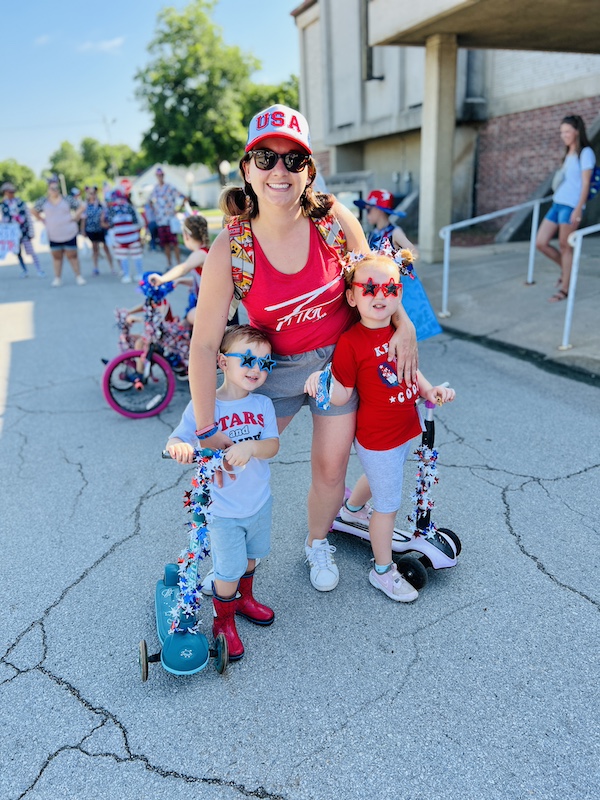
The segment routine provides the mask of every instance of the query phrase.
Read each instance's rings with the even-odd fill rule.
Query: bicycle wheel
[[[130,350],[118,356],[108,363],[104,372],[102,384],[105,399],[113,409],[124,416],[135,419],[151,417],[158,414],[168,406],[175,390],[175,380],[171,367],[163,357],[154,352],[151,357],[150,373],[146,381],[136,379],[136,359],[145,354],[140,350]]]

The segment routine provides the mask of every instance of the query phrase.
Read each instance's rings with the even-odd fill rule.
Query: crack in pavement
[[[32,791],[52,762],[64,752],[77,751],[90,758],[109,758],[119,764],[133,763],[141,764],[146,770],[161,777],[178,779],[191,784],[200,784],[231,788],[242,796],[267,800],[287,800],[284,795],[270,792],[262,786],[251,789],[239,782],[212,777],[193,775],[175,770],[169,770],[152,763],[145,755],[131,751],[127,729],[114,714],[102,707],[93,706],[72,684],[56,675],[42,666],[36,666],[35,669],[62,688],[67,690],[87,711],[101,718],[100,722],[89,730],[77,744],[62,746],[48,756],[39,769],[37,774],[30,784],[15,800],[22,800]],[[86,741],[109,722],[113,723],[121,735],[126,757],[111,752],[93,753],[85,748]]]
[[[520,552],[530,560],[542,574],[548,578],[559,587],[576,595],[588,602],[598,610],[600,610],[600,602],[595,600],[584,592],[561,581],[548,570],[540,558],[528,551],[524,544],[521,536],[512,524],[510,504],[508,498],[508,493],[516,491],[522,491],[524,484],[516,490],[505,487],[502,491],[501,496],[504,507],[504,517],[508,533],[513,537]]]
[[[46,668],[44,664],[48,654],[48,644],[46,636],[45,620],[49,613],[59,605],[71,591],[90,575],[97,567],[123,545],[141,534],[141,516],[143,507],[147,500],[174,489],[189,476],[182,472],[173,484],[156,491],[154,484],[141,496],[133,513],[133,532],[116,542],[66,588],[62,592],[58,598],[46,608],[41,617],[35,620],[17,636],[0,659],[0,663],[15,673],[0,683],[10,683],[22,675],[32,672],[38,672],[65,690],[89,712],[101,718],[100,722],[87,731],[78,744],[64,745],[47,756],[30,785],[18,796],[17,800],[24,798],[32,791],[52,762],[65,752],[78,751],[90,758],[109,758],[118,763],[139,763],[148,771],[166,778],[175,778],[191,784],[202,784],[229,788],[242,796],[267,800],[287,800],[284,795],[270,792],[262,786],[252,789],[239,782],[214,777],[198,776],[164,768],[154,764],[144,754],[132,752],[126,727],[113,713],[102,707],[97,707],[88,701],[75,686]],[[92,753],[85,748],[86,741],[109,722],[113,723],[121,735],[126,757],[113,753]],[[11,655],[26,636],[37,628],[41,631],[41,657],[33,666],[22,668],[10,661]],[[79,466],[83,480],[87,483],[81,465],[70,461],[65,457],[65,462]]]

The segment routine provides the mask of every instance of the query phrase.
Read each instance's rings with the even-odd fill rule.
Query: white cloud
[[[91,41],[87,41],[77,46],[77,50],[80,52],[114,52],[120,49],[126,39],[123,37],[117,37],[113,39],[97,41],[95,42]]]
[[[50,37],[48,34],[44,34],[39,36],[34,40],[34,45],[37,46],[42,46],[50,42]]]

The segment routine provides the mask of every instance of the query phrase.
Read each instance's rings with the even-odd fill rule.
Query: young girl
[[[567,299],[569,287],[573,256],[573,249],[568,242],[569,235],[577,229],[580,223],[588,196],[592,174],[596,162],[595,155],[587,137],[584,122],[580,116],[572,115],[564,118],[560,126],[560,136],[565,146],[565,156],[563,166],[563,179],[553,195],[553,203],[541,224],[537,234],[536,245],[538,250],[559,265],[561,272],[554,295],[549,298],[550,302],[559,302]],[[559,249],[549,243],[558,232]]]
[[[154,273],[147,278],[152,285],[157,286],[170,281],[180,280],[188,274],[192,273],[193,282],[188,301],[188,306],[185,312],[185,318],[189,324],[193,326],[195,317],[197,300],[202,270],[209,248],[208,222],[202,215],[190,215],[183,222],[183,237],[185,246],[192,251],[186,261],[173,267],[162,275]]]
[[[400,257],[400,265],[390,256],[380,251],[364,256],[353,254],[345,272],[347,303],[359,311],[360,321],[341,336],[334,352],[332,365],[331,402],[335,405],[343,405],[348,402],[355,387],[359,398],[355,447],[371,489],[373,510],[369,525],[369,533],[374,557],[374,566],[369,575],[370,583],[395,601],[410,602],[418,597],[417,591],[401,577],[392,558],[392,538],[396,514],[399,508],[402,489],[403,467],[410,449],[410,441],[421,433],[422,427],[416,403],[419,396],[439,404],[453,400],[455,395],[453,389],[432,385],[418,370],[417,380],[408,384],[398,381],[395,361],[388,360],[388,344],[392,330],[391,319],[401,303],[400,269],[412,260],[411,251],[403,250]],[[315,398],[323,372],[315,372],[306,380],[305,391]]]

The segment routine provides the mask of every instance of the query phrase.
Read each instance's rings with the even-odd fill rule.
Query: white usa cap
[[[272,137],[278,137],[287,139],[299,145],[308,153],[312,154],[309,128],[307,120],[300,112],[283,105],[273,105],[255,115],[251,121],[249,127],[247,144],[245,148],[245,152],[252,150],[263,140]]]

